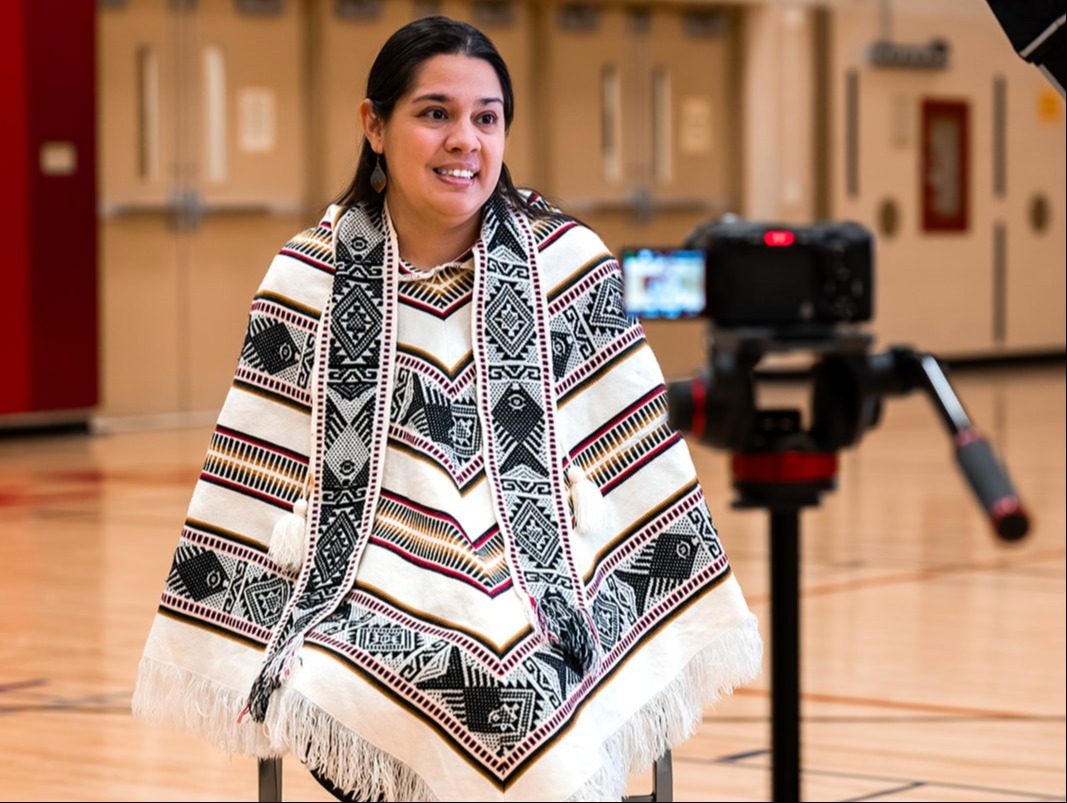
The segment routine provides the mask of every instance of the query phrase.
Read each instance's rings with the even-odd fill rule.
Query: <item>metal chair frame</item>
[[[625,803],[673,803],[673,773],[671,753],[669,750],[653,763],[652,792],[648,795],[641,795],[622,798]],[[258,762],[258,800],[262,803],[282,803],[282,758],[261,759]]]

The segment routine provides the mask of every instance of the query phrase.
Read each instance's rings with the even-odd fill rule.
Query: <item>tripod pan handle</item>
[[[997,459],[989,442],[972,428],[967,428],[960,431],[955,437],[957,461],[967,480],[984,509],[990,517],[995,532],[1004,540],[1015,541],[1024,537],[1029,530],[1029,519],[1005,470]]]

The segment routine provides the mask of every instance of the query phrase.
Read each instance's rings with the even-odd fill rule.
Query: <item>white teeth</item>
[[[438,169],[437,171],[440,175],[468,179],[472,179],[475,175],[474,171],[458,169]]]

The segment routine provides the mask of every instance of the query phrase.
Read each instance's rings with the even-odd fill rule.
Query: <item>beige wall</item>
[[[240,347],[247,307],[272,256],[288,237],[305,225],[307,126],[302,5],[290,3],[279,16],[251,17],[237,14],[232,3],[201,3],[194,14],[176,13],[172,4],[156,0],[130,0],[117,7],[102,6],[98,14],[100,212],[101,418],[160,415],[217,409],[229,385]]]
[[[741,59],[737,50],[742,19],[735,8],[705,4],[599,2],[596,23],[587,30],[568,30],[558,21],[562,2],[545,2],[540,9],[542,67],[540,101],[536,112],[541,122],[543,147],[540,188],[596,229],[615,252],[627,246],[679,247],[697,225],[728,212],[741,212],[742,178]],[[647,320],[644,328],[668,379],[685,377],[702,367],[706,360],[705,327],[702,322]],[[619,83],[617,118],[618,167],[614,172],[606,166],[602,77],[606,69],[615,69]],[[692,31],[686,13],[702,14],[703,30]],[[653,85],[661,80],[659,96]]]
[[[943,1],[930,4],[912,2],[892,4],[891,31],[894,41],[922,44],[939,35],[950,43],[950,67],[942,71],[871,68],[865,64],[865,47],[883,32],[877,3],[839,3],[833,10],[833,81],[832,195],[834,216],[856,219],[877,231],[878,207],[885,200],[893,200],[901,211],[899,234],[878,237],[875,331],[882,342],[907,342],[949,356],[1064,349],[1065,201],[1065,135],[1063,102],[1039,72],[1016,56],[985,3]],[[926,233],[920,229],[920,105],[926,99],[966,100],[970,110],[971,224],[966,232]],[[853,69],[859,78],[859,192],[853,196],[846,191],[844,156],[845,73]],[[1001,198],[993,190],[993,83],[1001,75],[1007,87],[1007,193]],[[1044,234],[1035,233],[1026,221],[1026,209],[1035,192],[1044,194],[1051,203],[1050,227]],[[1007,240],[1006,293],[996,292],[994,226],[1005,226]],[[995,340],[995,305],[1006,305],[1007,327],[1003,342]]]
[[[743,118],[745,135],[742,153],[744,169],[742,214],[752,219],[808,224],[815,218],[814,199],[816,178],[813,159],[815,120],[813,73],[813,9],[799,4],[769,4],[745,9],[743,30],[744,76]]]

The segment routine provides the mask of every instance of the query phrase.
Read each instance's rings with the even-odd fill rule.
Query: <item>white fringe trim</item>
[[[140,663],[138,681],[133,694],[131,706],[133,714],[140,718],[193,731],[228,754],[243,754],[261,757],[278,757],[286,751],[284,745],[272,741],[266,728],[247,717],[239,725],[237,720],[247,700],[248,690],[235,690],[183,668],[144,657]]]
[[[337,787],[365,798],[395,801],[438,801],[431,789],[415,772],[387,753],[370,744],[301,695],[284,687],[275,694],[263,725],[246,720],[238,725],[237,718],[247,695],[175,666],[143,658],[132,705],[135,716],[193,730],[227,753],[276,758],[289,750],[301,761],[332,780]],[[654,760],[691,737],[702,718],[704,708],[760,674],[763,651],[756,618],[751,616],[698,653],[668,686],[645,705],[602,746],[604,764],[567,801],[619,801],[625,794],[629,775],[649,769]]]
[[[396,801],[438,801],[437,797],[415,772],[389,754],[373,746],[301,695],[289,692],[268,716],[277,716],[282,725],[281,732],[297,759],[328,778],[340,789],[353,794],[358,799]]]
[[[763,649],[756,617],[750,614],[742,623],[721,636],[695,656],[671,684],[646,704],[603,745],[604,760],[602,768],[573,794],[567,801],[618,801],[625,795],[629,775],[649,769],[656,759],[692,737],[703,716],[703,707],[714,703],[732,692],[735,687],[754,680],[761,672]]]

